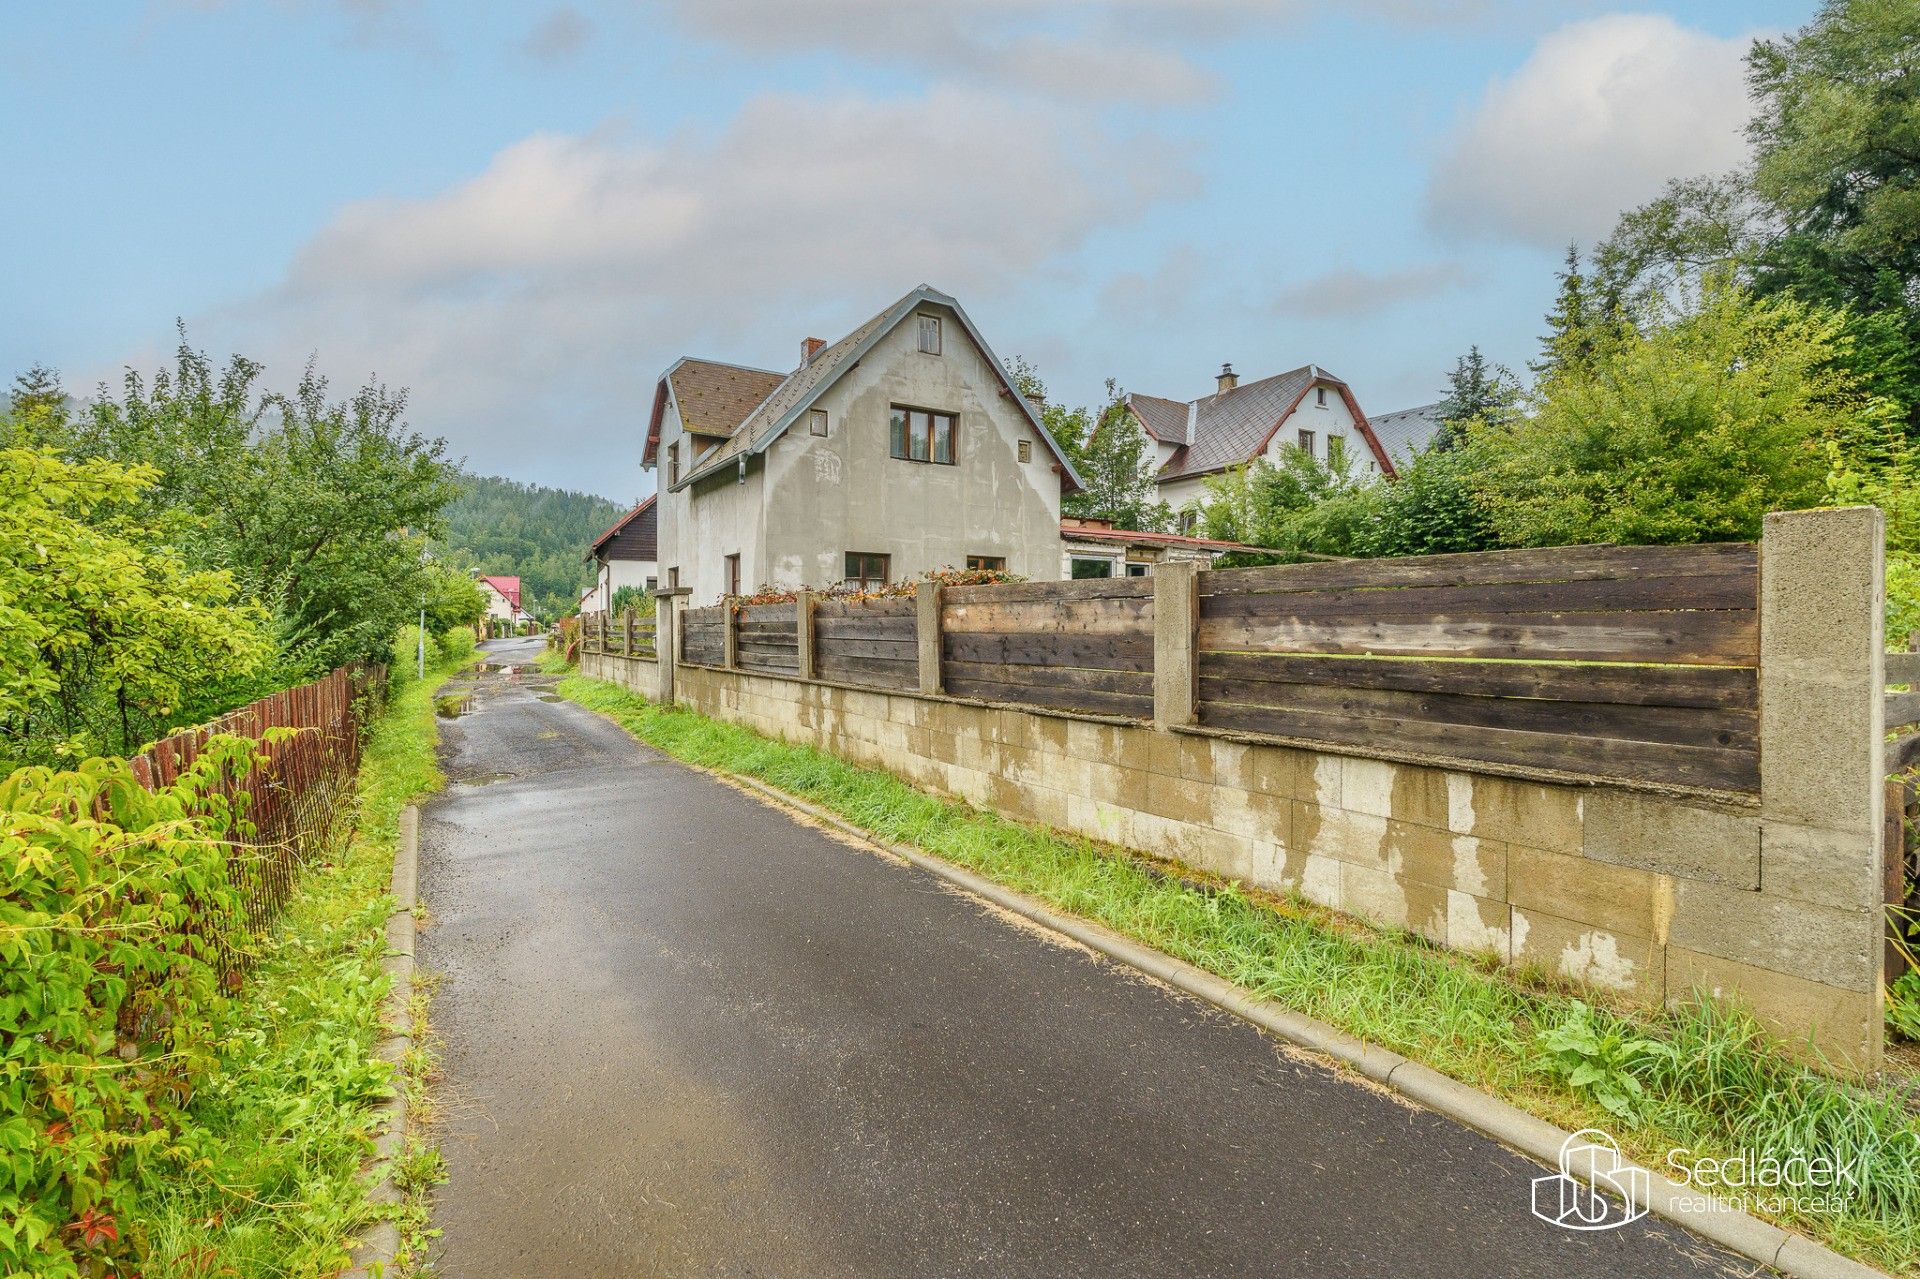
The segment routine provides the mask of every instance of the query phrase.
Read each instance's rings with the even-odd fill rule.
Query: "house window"
[[[1329,465],[1336,470],[1340,469],[1345,463],[1345,436],[1330,434],[1327,441]]]
[[[885,554],[848,551],[845,555],[845,585],[860,591],[877,591],[888,586],[890,557]]]
[[[1316,406],[1323,408],[1327,406],[1327,389],[1323,386],[1315,387],[1316,395]]]
[[[736,553],[725,556],[725,593],[730,596],[737,596],[741,594],[740,555]]]
[[[1105,579],[1113,576],[1113,561],[1102,558],[1087,558],[1073,557],[1070,562],[1070,577],[1075,580],[1090,579]]]
[[[1125,567],[1127,577],[1134,578],[1148,576],[1149,564],[1142,562],[1128,562]]]
[[[952,414],[895,405],[890,411],[890,455],[897,459],[952,465],[955,460],[955,418]]]
[[[668,580],[670,589],[678,589],[680,585],[680,570],[678,566],[670,566]]]
[[[656,593],[658,585],[658,577],[650,576],[645,579],[645,590],[650,595]]]
[[[669,447],[668,458],[669,485],[677,484],[680,476],[680,441],[676,439]]]
[[[1315,431],[1303,429],[1298,432],[1298,444],[1301,450],[1312,456],[1315,451]]]
[[[813,436],[826,437],[829,433],[829,416],[827,411],[822,409],[815,409],[810,411],[809,419],[810,423],[810,432]]]
[[[918,348],[922,353],[940,355],[942,346],[941,321],[938,317],[922,315],[918,319]]]
[[[1197,513],[1189,509],[1179,513],[1176,523],[1179,532],[1184,535],[1190,535],[1194,533],[1197,527]]]
[[[1031,441],[1022,440],[1017,443],[1017,455],[1019,463],[1028,463],[1031,459]]]
[[[995,571],[1005,571],[1006,565],[1006,560],[1004,556],[968,555],[966,559],[966,567],[970,570]]]

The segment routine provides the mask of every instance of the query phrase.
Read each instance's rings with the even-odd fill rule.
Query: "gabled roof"
[[[521,579],[517,576],[491,575],[480,575],[478,580],[491,587],[506,600],[513,608],[518,609],[521,605]]]
[[[761,453],[805,413],[812,403],[847,371],[856,366],[870,349],[923,305],[936,305],[951,311],[1056,460],[1069,491],[1079,488],[1080,480],[1067,457],[1045,427],[1032,405],[1018,392],[1010,375],[955,299],[923,284],[831,345],[789,375],[750,413],[726,442],[700,460],[671,489],[676,491],[716,471],[736,458]]]
[[[1391,458],[1385,453],[1346,383],[1312,364],[1185,403],[1132,394],[1126,401],[1135,418],[1154,438],[1179,445],[1155,478],[1165,481],[1211,474],[1252,461],[1266,452],[1276,432],[1314,386],[1326,386],[1341,395],[1359,432],[1385,475],[1396,474]],[[1186,443],[1186,414],[1193,414],[1193,443]],[[1182,414],[1177,435],[1173,432],[1174,409]]]
[[[668,396],[672,396],[684,427],[691,432],[716,437],[728,437],[787,376],[779,372],[683,356],[662,375],[657,386],[642,463],[650,463],[656,455],[662,417]]]
[[[606,530],[591,544],[584,560],[589,561],[597,559],[607,545],[631,526],[636,526],[645,542],[657,541],[657,494],[648,497],[634,507]]]
[[[1397,462],[1408,462],[1433,441],[1444,425],[1441,413],[1442,404],[1437,402],[1372,417],[1370,421],[1381,444]]]

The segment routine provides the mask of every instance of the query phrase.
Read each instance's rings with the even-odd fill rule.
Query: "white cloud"
[[[1665,16],[1613,15],[1569,25],[1544,38],[1514,75],[1494,85],[1457,132],[1429,178],[1427,217],[1434,229],[1456,237],[1485,235],[1556,247],[1572,239],[1590,243],[1608,232],[1618,213],[1655,195],[1668,179],[1726,170],[1747,154],[1742,130],[1750,111],[1741,64],[1751,38],[1720,38],[1681,26]]]
[[[557,450],[576,449],[572,480],[615,472],[637,486],[638,430],[653,377],[680,353],[785,363],[808,332],[846,329],[923,280],[970,300],[1009,296],[1059,265],[1097,229],[1125,220],[1163,193],[1186,185],[1173,160],[1135,142],[1122,149],[1073,115],[1057,111],[1039,128],[1033,112],[987,95],[950,89],[909,100],[760,98],[717,134],[637,140],[611,127],[588,135],[536,134],[500,151],[478,176],[428,198],[367,200],[346,207],[300,251],[273,292],[194,325],[196,335],[289,365],[316,349],[323,367],[345,381],[372,371],[413,388],[413,418],[486,467],[529,466],[528,445],[551,470]]]
[[[1281,289],[1275,300],[1275,310],[1282,314],[1304,318],[1354,319],[1375,316],[1412,301],[1431,297],[1475,282],[1477,277],[1462,264],[1450,261],[1376,272],[1350,268],[1329,272]]]

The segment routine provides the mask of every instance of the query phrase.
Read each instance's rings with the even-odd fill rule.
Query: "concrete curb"
[[[393,1032],[377,1049],[378,1058],[397,1067],[413,1043],[409,1006],[414,968],[416,925],[412,912],[417,898],[419,809],[409,804],[400,813],[400,842],[396,850],[390,890],[398,905],[386,924],[386,954],[381,967],[392,983],[384,1007],[384,1022]],[[393,1167],[404,1145],[407,1123],[405,1093],[397,1087],[393,1096],[381,1104],[378,1112],[385,1120],[385,1130],[375,1139],[375,1153],[367,1171],[371,1183],[367,1199],[374,1204],[400,1203],[402,1196],[393,1178]],[[377,1279],[391,1268],[401,1241],[396,1223],[383,1219],[367,1227],[357,1238],[351,1266],[340,1279]]]
[[[1559,1167],[1562,1147],[1571,1134],[1506,1102],[1384,1048],[1362,1041],[1318,1020],[1255,997],[1215,975],[1125,937],[1101,925],[1061,914],[1041,903],[916,848],[880,840],[830,812],[750,777],[703,769],[737,783],[876,848],[899,857],[971,893],[1194,996],[1248,1022],[1282,1040],[1327,1056],[1423,1107],[1471,1128],[1554,1171]],[[1650,1193],[1634,1204],[1737,1255],[1797,1279],[1888,1279],[1881,1272],[1715,1199],[1706,1213],[1683,1210],[1682,1202],[1697,1202],[1703,1196],[1647,1168]]]

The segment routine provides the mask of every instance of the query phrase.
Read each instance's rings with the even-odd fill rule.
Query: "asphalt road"
[[[421,884],[433,920],[419,943],[424,967],[442,974],[432,1020],[444,1043],[448,1183],[438,1192],[438,1273],[453,1279],[621,1276],[1527,1276],[1608,1279],[1752,1272],[1689,1235],[1648,1219],[1599,1235],[1564,1232],[1529,1215],[1530,1181],[1543,1170],[1485,1139],[1289,1052],[1237,1020],[1013,920],[927,876],[640,747],[611,724],[555,697],[538,676],[484,677],[466,715],[442,725],[450,788],[426,809]]]

